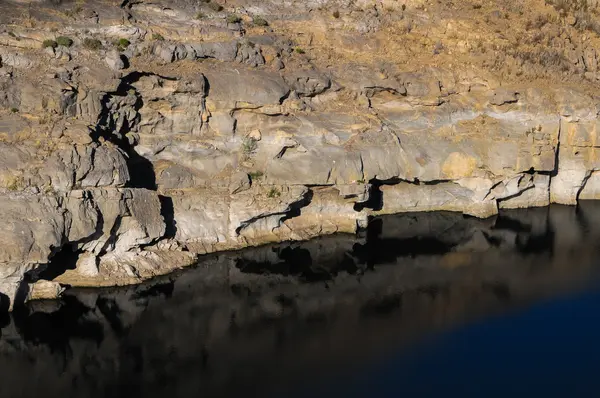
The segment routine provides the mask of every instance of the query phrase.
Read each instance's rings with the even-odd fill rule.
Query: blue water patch
[[[314,390],[308,396],[371,397],[549,397],[600,396],[600,288],[577,295],[552,300],[509,315],[494,317],[464,326],[456,330],[423,341],[410,349],[391,354],[391,359],[365,367],[363,372],[345,377],[322,388],[316,395]]]

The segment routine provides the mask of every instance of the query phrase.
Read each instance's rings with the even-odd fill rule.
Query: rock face
[[[7,226],[0,233],[0,292],[10,304],[62,290],[46,286],[30,289],[40,278],[71,285],[116,285],[134,283],[191,263],[200,254],[284,240],[297,240],[339,232],[355,232],[366,225],[370,215],[404,212],[448,210],[483,218],[497,214],[499,208],[516,208],[577,203],[577,199],[597,199],[600,195],[597,86],[599,37],[580,24],[583,10],[532,1],[508,1],[499,7],[472,2],[430,4],[423,0],[341,3],[331,0],[316,7],[306,2],[236,0],[217,12],[216,4],[183,1],[121,2],[114,6],[98,0],[88,0],[74,11],[63,2],[41,1],[34,5],[11,1],[0,4],[0,213]],[[65,26],[53,46],[50,27]]]

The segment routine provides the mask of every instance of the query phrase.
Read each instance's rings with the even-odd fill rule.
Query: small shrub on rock
[[[246,137],[242,143],[242,153],[247,157],[253,154],[256,150],[258,146],[257,142],[258,141],[253,138],[249,137]]]
[[[153,33],[152,36],[152,40],[159,41],[164,41],[164,37],[161,34],[157,33]]]
[[[121,38],[114,43],[116,47],[117,47],[119,51],[123,51],[131,44],[129,40],[124,38]]]
[[[337,19],[340,18],[340,12],[337,10],[335,10],[332,15],[333,15],[333,17]]]
[[[269,25],[267,21],[263,18],[259,16],[255,16],[253,19],[253,24],[257,26],[261,26],[265,27]]]
[[[251,171],[253,172],[249,172],[248,174],[251,179],[251,180],[255,180],[260,178],[264,176],[264,173],[261,171]]]
[[[52,48],[56,48],[58,45],[56,41],[51,39],[47,39],[43,41],[42,46],[43,48],[47,48],[51,47]]]
[[[91,50],[98,50],[102,48],[103,46],[101,41],[97,39],[87,38],[85,38],[83,42],[83,46],[88,49]]]
[[[240,16],[233,14],[229,14],[226,19],[228,23],[232,24],[239,23],[242,21],[241,17],[238,17]]]
[[[60,36],[56,38],[56,43],[61,46],[67,47],[71,47],[73,43],[73,41],[71,38],[64,36]]]
[[[304,54],[306,53],[305,50],[299,47],[297,47],[293,50],[297,53],[300,54]]]
[[[273,198],[280,197],[281,195],[281,193],[277,188],[273,187],[268,191],[267,195],[269,198]]]
[[[11,191],[16,191],[22,189],[24,184],[24,180],[22,176],[12,176],[12,178],[11,176],[7,182],[6,187],[6,188]]]
[[[198,12],[195,17],[195,19],[199,20],[205,18],[206,16],[207,15],[202,12]]]

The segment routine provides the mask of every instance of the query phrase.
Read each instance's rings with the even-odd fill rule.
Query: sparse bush
[[[251,179],[252,180],[258,179],[264,176],[264,173],[260,171],[251,171],[253,172],[249,172],[248,175]]]
[[[242,152],[244,156],[248,157],[253,154],[256,150],[258,146],[257,142],[258,141],[253,138],[249,137],[245,137],[242,143]]]
[[[219,4],[214,2],[210,2],[208,5],[208,7],[212,10],[216,12],[219,12],[223,10],[223,7]]]
[[[527,63],[535,65],[539,65],[547,69],[549,68],[553,68],[560,71],[568,71],[570,63],[562,51],[553,49],[548,49],[540,51],[517,51],[512,54],[513,57],[523,63]]]
[[[600,23],[593,17],[597,16],[597,5],[594,5],[586,0],[546,0],[546,4],[551,4],[558,12],[563,17],[570,13],[571,13],[575,16],[576,20],[574,27],[580,30],[588,30],[600,35]]]
[[[592,14],[585,12],[581,11],[576,14],[576,21],[575,28],[582,30],[588,30],[595,33],[600,35],[600,23],[594,19]]]
[[[14,107],[10,108],[10,111],[13,113],[17,113],[20,111],[18,110],[20,109]]]
[[[335,10],[332,15],[333,15],[333,17],[337,19],[340,18],[340,12],[337,10]]]
[[[526,27],[525,25],[526,30],[536,29],[540,29],[544,26],[549,22],[549,16],[547,15],[538,15],[532,20],[528,20],[526,23]]]
[[[9,31],[8,34],[10,36],[14,38],[15,38],[17,37],[15,33],[11,31]]]
[[[255,16],[253,19],[253,24],[257,26],[262,26],[264,27],[269,25],[267,21],[263,18],[259,16]]]
[[[273,187],[268,191],[267,196],[270,198],[274,198],[279,197],[281,196],[281,192],[275,187]]]
[[[47,48],[51,47],[52,48],[56,48],[58,45],[56,41],[51,39],[47,39],[43,41],[42,46],[43,48]]]
[[[157,33],[153,33],[152,36],[152,40],[159,41],[164,41],[164,37],[161,34]]]
[[[243,20],[237,15],[233,14],[229,14],[226,19],[227,23],[233,24],[238,23],[239,23]]]
[[[71,18],[75,18],[77,14],[80,14],[83,10],[83,6],[81,5],[77,5],[76,7],[71,10],[66,10],[64,11],[64,15]]]
[[[67,47],[71,47],[73,43],[73,41],[71,38],[64,36],[60,36],[56,38],[56,43],[61,46]]]
[[[297,47],[293,50],[297,53],[300,54],[305,54],[305,50],[301,49],[303,48]]]
[[[569,12],[577,12],[582,11],[587,12],[589,7],[588,0],[546,0],[546,3],[551,5],[561,14],[565,15]]]
[[[16,191],[23,187],[24,183],[24,181],[23,177],[19,175],[20,176],[13,176],[9,177],[9,180],[7,181],[6,188],[11,191]]]
[[[90,50],[98,50],[102,48],[103,48],[102,42],[100,40],[96,39],[89,38],[85,38],[83,42],[83,46],[86,48]]]
[[[118,49],[119,51],[123,51],[131,44],[129,40],[125,38],[120,38],[119,40],[115,41],[115,45]]]
[[[198,12],[195,17],[195,19],[200,20],[198,19],[202,19],[206,17],[206,16],[207,15],[202,12]]]

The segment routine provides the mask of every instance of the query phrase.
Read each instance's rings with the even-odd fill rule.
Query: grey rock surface
[[[550,6],[537,4],[519,14],[508,0],[504,13],[513,19],[496,18],[481,28],[481,9],[466,1],[449,8],[421,1],[343,4],[329,0],[317,7],[314,3],[241,0],[215,12],[209,5],[180,0],[112,3],[89,0],[82,11],[70,16],[67,3],[40,2],[28,9],[23,2],[0,5],[0,86],[0,202],[0,213],[9,225],[0,235],[0,291],[14,301],[20,285],[32,280],[56,258],[72,254],[75,269],[61,274],[56,281],[72,285],[116,285],[134,283],[192,263],[199,254],[285,240],[300,240],[338,232],[353,233],[365,226],[370,215],[404,212],[448,210],[484,218],[504,209],[576,203],[580,199],[600,199],[600,157],[598,153],[598,38],[587,36],[564,18],[550,18],[535,38],[525,19],[557,12]],[[61,26],[55,34],[70,36],[74,45],[42,47],[51,27]],[[477,43],[468,33],[481,29],[488,30]],[[250,22],[262,14],[268,21],[267,25]],[[334,6],[341,14],[337,19],[327,10]],[[126,49],[117,44],[121,38],[130,42]],[[59,291],[47,286],[39,291]]]

